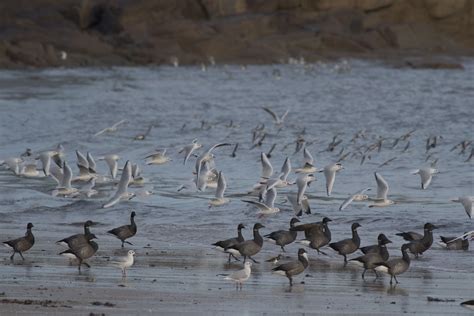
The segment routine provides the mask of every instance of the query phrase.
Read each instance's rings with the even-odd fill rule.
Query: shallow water
[[[148,183],[130,190],[151,189],[156,194],[121,203],[110,209],[99,208],[112,192],[111,186],[99,186],[100,196],[85,200],[51,197],[55,184],[51,179],[20,179],[7,170],[0,171],[0,236],[3,240],[21,235],[27,222],[34,222],[37,243],[26,255],[30,264],[12,266],[6,259],[0,269],[4,281],[13,293],[19,279],[20,286],[44,285],[49,288],[65,283],[72,289],[85,287],[116,288],[119,272],[107,265],[107,259],[120,243],[103,233],[109,229],[127,223],[130,209],[136,209],[139,234],[131,240],[137,250],[137,264],[130,272],[127,290],[134,295],[145,290],[176,298],[176,306],[168,301],[166,310],[194,311],[193,303],[179,304],[181,292],[198,297],[201,303],[219,304],[219,300],[235,296],[231,286],[215,276],[240,267],[225,265],[226,256],[211,250],[210,243],[235,235],[235,226],[241,221],[251,227],[257,220],[266,226],[261,233],[286,228],[293,213],[286,211],[259,220],[254,209],[239,201],[258,179],[260,171],[259,154],[277,143],[271,161],[276,172],[288,155],[294,168],[302,165],[302,153],[294,154],[297,136],[303,129],[317,168],[336,161],[342,147],[354,153],[351,137],[364,128],[368,138],[355,144],[373,144],[379,135],[387,138],[380,152],[374,151],[362,166],[360,156],[343,160],[345,169],[338,173],[331,198],[326,197],[324,177],[320,174],[308,190],[313,214],[302,218],[304,222],[319,221],[322,216],[330,216],[333,241],[350,237],[350,224],[357,220],[362,226],[359,230],[363,245],[375,243],[377,234],[384,232],[393,242],[389,248],[392,255],[399,256],[402,240],[394,234],[400,230],[421,230],[427,220],[441,227],[434,235],[458,235],[473,228],[461,205],[449,201],[454,197],[473,194],[473,160],[466,162],[471,146],[463,154],[449,149],[463,140],[472,140],[474,117],[472,76],[474,61],[464,60],[465,71],[395,69],[373,62],[350,61],[351,69],[340,71],[341,64],[250,66],[245,69],[236,66],[214,67],[205,72],[196,67],[62,69],[25,71],[0,71],[0,159],[17,156],[28,147],[37,152],[63,144],[70,165],[76,173],[74,150],[89,151],[96,157],[113,152],[121,156],[120,167],[127,159],[139,163]],[[351,312],[357,295],[363,295],[363,311],[463,313],[460,301],[474,298],[472,252],[447,252],[435,245],[422,258],[413,262],[410,270],[399,278],[402,283],[393,293],[386,278],[375,283],[364,283],[357,268],[342,268],[342,259],[331,252],[329,257],[319,256],[310,249],[311,266],[304,276],[296,277],[306,282],[288,294],[285,279],[271,275],[269,265],[256,266],[252,277],[233,303],[219,305],[219,312],[234,311],[234,303],[244,303],[248,312],[267,311],[264,306],[257,307],[251,298],[256,296],[266,302],[282,299],[268,311],[310,312],[317,306],[321,312]],[[226,174],[230,205],[208,210],[208,199],[213,196],[212,188],[203,193],[175,190],[193,177],[194,158],[184,167],[178,150],[195,138],[206,146],[219,142],[240,143],[236,158],[230,157],[232,146],[215,149],[217,168]],[[53,241],[81,231],[81,224],[88,218],[97,223],[92,230],[99,238],[100,252],[91,262],[91,283],[57,254],[61,250]],[[390,185],[389,197],[398,203],[386,208],[368,208],[369,202],[355,202],[342,212],[336,210],[349,194],[366,187],[375,188],[374,171],[380,172]],[[410,171],[426,165],[437,157],[440,171],[427,190],[420,190],[419,176],[411,175]],[[146,166],[142,158],[158,147],[167,149],[174,161],[160,166]],[[251,129],[263,123],[268,134],[261,148],[251,149]],[[269,106],[279,114],[290,108],[282,131],[274,125],[261,106]],[[122,119],[130,121],[114,133],[93,137],[94,133]],[[392,140],[414,129],[409,149],[402,154],[406,141],[392,149]],[[258,260],[277,254],[279,248],[266,242]],[[425,143],[428,136],[443,136],[437,147],[426,153]],[[279,191],[277,203],[282,210],[290,207],[284,203],[285,193],[297,191],[291,187]],[[343,142],[332,152],[324,151],[336,133]],[[456,299],[456,303],[427,303],[426,296]],[[135,136],[146,131],[149,125],[155,126],[144,141],[133,140]],[[298,245],[287,246],[288,255],[295,257]],[[99,172],[107,174],[107,166],[98,161]],[[382,168],[377,166],[394,157],[394,161]],[[279,70],[281,78],[274,77],[274,68]],[[207,294],[220,288],[220,295]],[[250,239],[251,229],[243,233]],[[183,261],[187,270],[178,265]],[[163,248],[170,256],[160,253]]]

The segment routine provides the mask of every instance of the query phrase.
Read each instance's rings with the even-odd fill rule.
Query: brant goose
[[[22,253],[28,250],[34,245],[35,239],[32,233],[32,228],[34,227],[32,223],[28,223],[27,226],[27,230],[25,235],[26,236],[15,239],[3,242],[3,244],[7,247],[11,248],[13,250],[13,254],[11,255],[10,260],[14,260],[14,255],[18,252],[21,257],[23,261],[24,259]]]
[[[89,220],[84,223],[84,234],[76,234],[68,237],[56,242],[56,244],[71,248],[78,246],[81,244],[87,243],[88,239],[89,240],[87,236],[91,235],[89,228],[89,227],[93,225],[92,221]]]
[[[443,247],[449,250],[468,250],[469,248],[469,239],[472,238],[471,233],[464,233],[461,238],[455,237],[448,237],[440,236],[441,242],[437,243],[439,244]]]
[[[383,263],[375,269],[378,271],[390,274],[391,276],[390,283],[391,285],[394,278],[397,283],[399,283],[396,276],[403,273],[407,271],[410,265],[410,258],[407,252],[409,244],[404,244],[401,248],[402,254],[402,258],[393,259]]]
[[[224,249],[232,246],[242,242],[244,241],[244,238],[242,234],[241,230],[245,228],[245,226],[241,223],[237,226],[238,236],[234,238],[230,238],[225,240],[219,241],[215,242],[217,243],[212,244],[217,250],[224,251]],[[237,260],[240,261],[239,259],[235,257],[232,253],[229,253],[228,263],[229,262],[230,263],[231,256],[232,257]]]
[[[356,251],[360,246],[360,239],[357,232],[357,228],[362,226],[361,225],[357,223],[353,223],[351,227],[352,233],[352,238],[348,239],[345,239],[334,243],[330,243],[329,246],[330,247],[341,255],[344,256],[344,262],[347,263],[347,260],[346,255],[350,254]]]
[[[133,244],[125,240],[132,237],[136,234],[137,230],[137,226],[135,222],[134,218],[136,215],[135,211],[132,211],[130,217],[131,224],[129,225],[124,225],[113,229],[107,232],[114,235],[122,242],[122,248],[124,247],[124,243],[128,244],[133,245]]]
[[[248,240],[231,246],[224,249],[227,253],[231,253],[234,257],[239,256],[244,256],[244,264],[246,261],[247,257],[253,261],[253,262],[258,263],[258,262],[250,256],[257,254],[261,250],[263,243],[263,239],[258,230],[265,227],[261,223],[256,223],[253,228],[253,236],[254,236],[253,240]]]
[[[433,235],[432,230],[438,228],[429,222],[424,225],[424,235],[422,236],[416,233],[412,232],[403,232],[396,235],[401,236],[406,240],[411,242],[407,244],[408,250],[417,257],[422,254],[430,248],[433,242]]]
[[[89,234],[91,235],[86,236],[87,242],[82,244],[77,245],[59,254],[69,258],[78,260],[78,268],[80,272],[81,266],[83,264],[90,268],[89,264],[83,261],[93,256],[97,252],[98,248],[98,244],[91,240],[98,238],[93,234]]]
[[[387,261],[389,257],[389,254],[387,249],[386,246],[388,243],[393,243],[383,234],[379,234],[378,237],[378,243],[379,244],[362,247],[359,249],[365,254],[369,254],[373,253],[380,254],[380,255],[383,260],[383,261]]]
[[[293,285],[293,281],[292,277],[301,273],[307,268],[309,264],[309,260],[306,251],[301,247],[298,251],[298,261],[291,262],[283,264],[271,270],[276,274],[282,275],[287,277],[289,281],[291,288]]]
[[[270,242],[272,242],[280,246],[282,251],[285,252],[284,246],[285,246],[295,241],[295,240],[297,236],[297,231],[278,230],[264,236],[268,238]],[[294,227],[295,223],[300,222],[297,218],[292,218],[290,222],[290,228]]]

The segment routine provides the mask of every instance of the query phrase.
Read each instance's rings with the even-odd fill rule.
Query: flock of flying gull
[[[318,172],[323,173],[326,181],[326,195],[330,196],[334,186],[337,173],[343,169],[342,161],[354,157],[360,159],[360,164],[371,158],[372,153],[380,151],[382,147],[394,148],[405,143],[403,151],[408,149],[414,130],[394,139],[379,137],[370,143],[365,131],[361,130],[355,134],[349,143],[354,147],[350,153],[345,147],[339,153],[337,161],[322,168],[316,168],[314,159],[307,147],[310,143],[304,139],[304,130],[294,142],[296,146],[295,153],[302,152],[304,159],[303,167],[293,169],[289,157],[285,159],[280,171],[275,173],[269,159],[275,146],[274,144],[269,152],[260,154],[262,169],[260,177],[243,202],[256,206],[258,218],[263,218],[281,211],[275,205],[278,189],[295,186],[296,190],[286,196],[285,203],[290,203],[294,213],[288,230],[279,230],[263,236],[259,232],[264,226],[258,222],[253,226],[253,240],[244,240],[241,230],[246,227],[239,223],[237,237],[217,242],[212,245],[228,254],[228,263],[243,257],[244,268],[224,277],[236,283],[236,288],[242,289],[242,285],[251,275],[251,261],[258,263],[254,258],[262,248],[264,240],[275,243],[284,252],[286,246],[296,241],[298,232],[303,232],[305,239],[298,241],[301,245],[315,250],[319,253],[325,255],[323,248],[327,246],[343,257],[345,262],[357,263],[363,267],[362,278],[369,269],[378,277],[378,272],[385,272],[391,276],[390,282],[398,283],[397,276],[407,271],[410,266],[410,253],[417,257],[425,253],[433,245],[433,230],[438,227],[430,223],[425,223],[423,234],[412,232],[402,232],[397,234],[407,241],[401,248],[402,257],[391,259],[385,245],[392,242],[383,234],[378,235],[377,244],[362,247],[357,230],[361,225],[354,222],[351,227],[352,237],[333,242],[329,225],[332,219],[325,217],[319,222],[301,224],[298,218],[311,212],[310,202],[305,193]],[[138,193],[129,191],[128,186],[147,182],[141,174],[139,165],[130,161],[126,162],[118,179],[120,157],[114,154],[100,157],[109,167],[110,176],[99,174],[94,157],[89,152],[85,155],[76,150],[79,175],[74,176],[71,167],[65,159],[64,148],[59,144],[54,150],[34,153],[29,149],[19,157],[5,159],[1,164],[18,176],[23,177],[54,179],[58,184],[51,195],[69,198],[90,198],[97,194],[96,184],[117,186],[115,192],[102,205],[103,209],[112,207],[121,201],[135,198]],[[177,191],[190,190],[202,192],[209,188],[215,189],[215,197],[209,200],[209,208],[222,207],[231,201],[225,194],[227,185],[224,173],[216,169],[214,151],[220,147],[233,146],[232,157],[236,156],[239,144],[218,143],[197,154],[204,147],[195,139],[179,151],[185,165],[192,156],[196,158],[192,183],[183,184]],[[68,248],[60,254],[78,261],[79,271],[82,265],[90,266],[85,260],[92,257],[98,250],[98,244],[92,240],[97,237],[88,229],[94,224],[88,220],[84,224],[84,234],[77,234],[56,242]],[[380,172],[374,172],[377,193],[372,198],[367,194],[372,188],[364,188],[351,195],[338,207],[342,211],[355,201],[371,200],[369,207],[388,207],[396,202],[389,199],[389,185]],[[294,276],[302,273],[309,265],[308,254],[304,248],[299,248],[297,260],[284,263],[274,267],[273,272],[287,277],[291,288]],[[26,236],[3,243],[13,250],[11,261],[17,253],[21,256],[34,245],[35,240],[32,232],[33,224],[28,223]],[[450,250],[467,250],[474,231],[455,237],[441,237],[440,245]],[[131,223],[108,231],[119,239],[123,246],[138,232],[135,220],[136,212],[131,212]],[[437,172],[435,159],[431,166],[412,171],[421,177],[421,189],[426,190]],[[159,150],[145,157],[147,165],[164,165],[171,160],[166,150]],[[261,124],[252,130],[252,148],[260,147],[266,136],[265,126]],[[121,269],[125,278],[127,268],[133,265],[135,252],[131,249],[126,256],[113,262]],[[472,196],[462,196],[453,200],[462,204],[469,218],[473,215]],[[470,141],[463,141],[454,146],[451,151],[459,150],[463,154],[470,147],[472,152],[466,161],[472,160],[474,148]],[[262,109],[272,116],[277,127],[281,128],[289,111],[280,116],[267,107]],[[429,151],[439,145],[439,137],[429,137],[426,141],[427,162],[430,158]],[[326,151],[337,152],[342,141],[337,134],[328,145]],[[123,120],[99,132],[93,136],[114,132],[127,121]],[[283,258],[282,254],[268,260],[276,265]],[[364,254],[350,259],[346,257],[359,250]],[[144,140],[150,129],[144,134],[136,136],[136,140]],[[297,178],[293,181],[289,180],[292,170]],[[385,166],[391,163],[395,157],[379,165]],[[36,160],[42,163],[41,170],[37,168]],[[150,190],[141,194],[153,194]],[[76,183],[84,183],[80,188]]]

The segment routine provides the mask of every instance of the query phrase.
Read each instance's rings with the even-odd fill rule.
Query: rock
[[[452,15],[456,13],[461,11],[466,8],[466,0],[424,0],[427,9],[431,17],[438,19],[441,19]]]

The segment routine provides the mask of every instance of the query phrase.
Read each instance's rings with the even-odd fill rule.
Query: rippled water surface
[[[205,72],[196,67],[65,69],[0,72],[0,159],[17,156],[29,147],[35,152],[51,149],[60,143],[64,146],[68,162],[76,173],[74,150],[91,153],[96,157],[115,152],[121,157],[120,166],[127,160],[138,163],[148,181],[143,187],[132,186],[131,191],[153,190],[153,195],[122,202],[110,209],[99,208],[113,192],[112,186],[99,186],[100,196],[84,200],[50,196],[56,184],[50,179],[20,179],[7,170],[0,171],[0,236],[4,239],[22,234],[27,222],[34,222],[38,247],[50,248],[58,266],[66,265],[51,242],[80,230],[80,224],[89,218],[96,222],[101,256],[119,243],[101,232],[127,222],[130,209],[136,210],[139,232],[134,243],[140,248],[146,245],[165,244],[170,249],[190,249],[207,253],[200,263],[225,261],[225,256],[215,253],[208,244],[232,236],[239,221],[251,226],[257,219],[266,226],[263,233],[286,228],[292,215],[285,200],[286,193],[296,191],[295,186],[278,190],[277,204],[283,211],[270,217],[258,219],[253,208],[240,201],[256,182],[260,171],[259,154],[277,143],[271,159],[275,171],[279,170],[285,158],[290,157],[293,167],[302,166],[302,152],[295,154],[295,141],[302,131],[318,168],[337,161],[343,148],[351,154],[342,162],[345,169],[338,173],[331,198],[326,196],[324,175],[317,173],[317,180],[307,191],[314,214],[302,218],[303,222],[319,221],[323,215],[332,218],[333,240],[350,237],[350,223],[359,221],[362,245],[374,243],[379,232],[385,232],[393,242],[390,246],[391,253],[398,257],[402,239],[393,235],[400,230],[422,231],[423,224],[428,221],[440,226],[434,235],[458,235],[473,228],[461,205],[449,201],[454,197],[473,194],[473,160],[467,162],[472,146],[461,155],[458,149],[450,151],[459,142],[473,139],[474,108],[473,61],[465,60],[465,71],[394,69],[378,63],[349,61],[350,69],[341,69],[342,64],[250,66],[245,69],[235,66],[211,67]],[[442,293],[458,300],[473,298],[472,282],[463,278],[464,273],[473,282],[472,252],[446,252],[435,245],[421,260],[412,263],[414,271],[408,285],[421,297],[431,294],[430,289],[437,287],[438,275],[444,280],[454,275],[463,284],[449,284],[454,290]],[[196,138],[206,147],[218,142],[240,143],[236,157],[231,157],[232,146],[215,149],[217,168],[226,174],[231,204],[220,208],[208,209],[208,199],[213,196],[213,189],[207,189],[205,193],[188,190],[177,192],[177,187],[193,178],[194,157],[184,167],[178,150]],[[387,208],[368,208],[369,202],[356,202],[340,213],[337,208],[348,195],[366,187],[375,188],[374,171],[380,172],[390,185],[389,197],[397,203]],[[317,266],[342,261],[334,254],[323,258],[310,250],[310,258],[317,258],[309,274],[324,273],[326,285],[345,284],[357,290],[360,280],[357,272],[350,284],[344,281],[344,271],[318,270]],[[410,174],[411,170],[426,166],[436,158],[440,172],[427,190],[420,190],[420,177]],[[146,166],[143,158],[156,148],[166,148],[173,161],[162,166]],[[260,268],[260,277],[249,280],[254,291],[259,292],[259,284],[279,288],[285,281]],[[382,149],[370,152],[363,165],[355,147],[376,143],[379,136],[384,138]],[[262,110],[262,106],[269,106],[280,114],[290,109],[282,130],[274,125],[269,114]],[[252,128],[264,123],[266,135],[262,147],[251,149]],[[96,132],[123,119],[129,120],[117,132],[94,137]],[[222,269],[220,264],[204,271],[204,283],[216,283],[215,276]],[[278,253],[278,248],[266,243],[260,259]],[[441,135],[436,147],[426,152],[426,138]],[[394,139],[414,129],[412,137],[392,148]],[[332,152],[325,150],[335,135],[343,142]],[[151,124],[153,129],[144,141],[133,140],[135,136],[145,132]],[[352,135],[363,129],[367,138],[351,143]],[[424,309],[413,302],[397,311]],[[98,162],[99,173],[108,173],[106,163]],[[297,244],[288,247],[288,254],[296,254]],[[394,157],[392,162],[382,168],[378,165]],[[307,288],[313,282],[309,277],[305,279]],[[423,275],[423,281],[415,276],[417,271]],[[410,140],[409,148],[402,152]],[[456,306],[456,312],[464,311]]]

